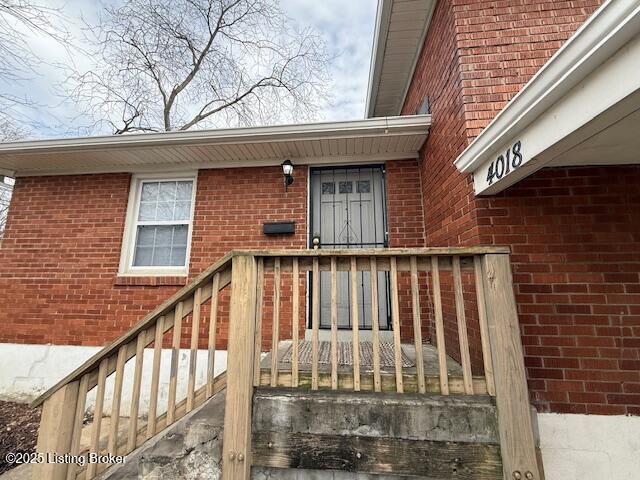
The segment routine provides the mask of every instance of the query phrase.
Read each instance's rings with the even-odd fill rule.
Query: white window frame
[[[178,173],[132,174],[122,245],[119,270],[118,275],[123,276],[187,276],[190,262],[190,256],[197,185],[197,172],[183,172]],[[188,221],[188,231],[186,255],[185,261],[186,265],[178,267],[172,266],[137,266],[133,265],[141,193],[143,184],[151,182],[186,181],[193,181],[190,215]],[[174,222],[165,222],[170,225]]]

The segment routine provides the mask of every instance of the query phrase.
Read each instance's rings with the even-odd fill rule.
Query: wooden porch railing
[[[251,420],[253,388],[287,387],[297,388],[453,395],[490,395],[497,403],[504,478],[541,479],[536,458],[523,359],[507,249],[499,247],[462,248],[260,251],[234,252],[223,258],[125,334],[37,400],[45,401],[38,450],[78,454],[86,394],[93,388],[98,389],[90,451],[127,453],[215,393],[227,383],[223,451],[223,478],[228,479],[249,479],[251,468]],[[100,445],[100,425],[106,377],[115,373],[112,412],[119,412],[124,364],[135,357],[133,397],[139,396],[142,351],[153,343],[154,354],[148,422],[139,426],[136,401],[132,402],[126,443],[118,435],[118,415],[112,414],[107,444]],[[230,283],[228,358],[226,377],[214,378],[217,293]],[[178,403],[175,389],[181,321],[191,313],[190,364],[186,397]],[[173,328],[170,388],[167,411],[159,416],[157,408],[159,357],[164,335]],[[198,390],[195,379],[200,309],[211,298],[208,346],[209,356],[206,384]],[[93,478],[101,465],[81,470],[63,465],[40,465],[49,478]],[[389,331],[381,330],[384,320],[379,317],[382,301],[389,307]],[[348,308],[348,329],[338,327],[339,319],[345,320],[344,308]],[[321,318],[330,328],[320,329]]]
[[[37,451],[86,457],[90,454],[108,455],[126,455],[160,431],[191,411],[224,387],[226,382],[225,373],[214,377],[215,366],[217,309],[220,292],[231,283],[232,254],[228,254],[218,261],[122,335],[107,346],[33,402],[33,406],[43,404]],[[81,467],[74,463],[45,463],[35,464],[34,479],[92,479],[110,465],[104,462],[90,462]],[[197,353],[200,342],[200,320],[205,307],[209,313],[207,376],[205,384],[196,388]],[[159,385],[163,343],[171,348],[168,400],[163,412],[159,410]],[[145,420],[140,410],[143,377],[144,349],[153,347],[148,411]],[[121,407],[126,363],[131,362],[128,381],[132,384],[129,410],[125,413]],[[111,409],[106,437],[102,428],[107,382],[113,380]],[[186,344],[190,345],[189,362],[186,378],[179,378],[180,347]],[[88,394],[96,392],[92,423],[85,428],[85,416]],[[90,446],[81,446],[82,428],[90,429]],[[186,393],[179,398],[178,381],[186,386]],[[121,418],[128,418],[127,425],[120,425]],[[183,325],[184,320],[189,320],[190,325]]]
[[[464,304],[463,275],[476,269],[476,275],[481,275],[480,257],[449,255],[419,255],[423,251],[392,249],[393,255],[387,250],[312,251],[301,255],[295,252],[255,253],[257,263],[258,321],[254,357],[254,386],[328,388],[335,390],[362,390],[454,394],[495,394],[493,371],[490,358],[485,302],[476,304],[483,366],[473,375],[466,315],[469,308]],[[298,351],[301,327],[305,319],[300,316],[300,291],[305,285],[308,272],[310,276],[311,343],[312,357],[308,370],[301,371]],[[319,361],[320,307],[320,278],[325,273],[330,286],[330,361],[326,369]],[[361,372],[360,345],[363,331],[360,318],[363,280],[370,295],[371,323],[365,328],[371,331],[370,345],[374,354],[370,373]],[[424,346],[429,336],[425,329],[426,316],[420,302],[432,303],[435,337],[433,345],[437,345],[437,372],[425,372]],[[360,308],[349,308],[350,322],[348,341],[339,341],[338,314],[337,290],[340,286],[349,288],[350,304]],[[458,373],[447,371],[447,352],[444,319],[447,313],[456,319],[456,353],[461,366]],[[379,279],[381,273],[389,276],[389,302],[391,322],[387,342],[382,342],[378,303],[385,300]],[[448,272],[455,301],[447,312],[442,303],[441,272]],[[352,371],[339,373],[338,343],[347,343],[352,356]],[[381,347],[384,343],[393,345],[393,364],[391,370],[381,367]],[[291,313],[285,320],[280,313],[283,288],[291,291]],[[271,334],[267,339],[261,326],[266,319],[261,312],[265,306],[272,307]],[[414,369],[410,374],[403,369],[403,348],[412,348]],[[290,365],[283,371],[281,344],[284,340],[291,342]],[[269,341],[269,366],[259,367],[265,341]],[[263,298],[267,282],[273,291],[272,298],[266,303]],[[410,313],[400,311],[401,297],[412,308]],[[292,335],[287,337],[279,334],[283,320]],[[345,285],[339,285],[340,273],[348,273],[348,278]],[[484,301],[483,282],[476,282],[480,296]],[[403,292],[398,278],[406,275]],[[285,272],[289,274],[286,284],[282,279]],[[367,279],[360,274],[367,272]]]

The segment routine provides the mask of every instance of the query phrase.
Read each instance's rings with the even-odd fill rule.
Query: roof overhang
[[[394,115],[399,115],[405,100],[430,22],[436,0],[378,0],[373,49],[370,70],[365,114],[367,118]]]
[[[206,168],[222,168],[279,165],[287,157],[295,164],[327,164],[376,162],[417,158],[420,149],[426,140],[431,122],[431,115],[392,117],[361,120],[262,127],[190,131],[29,141],[0,144],[0,175],[24,176],[90,173],[164,171]]]
[[[454,162],[459,171],[473,174],[475,192],[479,195],[495,194],[544,167],[576,165],[603,165],[640,163],[640,5],[637,0],[608,0],[592,16],[538,72],[464,151]],[[519,142],[522,159],[517,166],[513,162],[513,147]],[[507,154],[511,160],[507,169]]]

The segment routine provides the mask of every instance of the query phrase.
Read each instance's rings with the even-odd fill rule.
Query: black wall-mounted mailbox
[[[272,222],[263,224],[263,233],[266,235],[272,235],[295,234],[295,222],[291,221],[286,221],[284,222]]]

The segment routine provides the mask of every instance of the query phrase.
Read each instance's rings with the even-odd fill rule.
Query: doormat
[[[394,344],[389,342],[380,342],[380,363],[381,367],[395,367],[395,359]],[[347,366],[353,366],[353,351],[351,342],[337,342],[338,352],[338,365]],[[366,368],[373,368],[373,345],[371,341],[360,342],[360,366]],[[299,342],[299,364],[306,365],[311,365],[312,357],[312,342],[307,340],[303,340]],[[329,365],[331,362],[331,342],[327,341],[320,341],[318,352],[319,364],[325,364]],[[416,364],[406,356],[403,350],[401,350],[402,367],[412,367]],[[291,363],[292,359],[292,347],[290,346],[281,359],[281,363]]]

